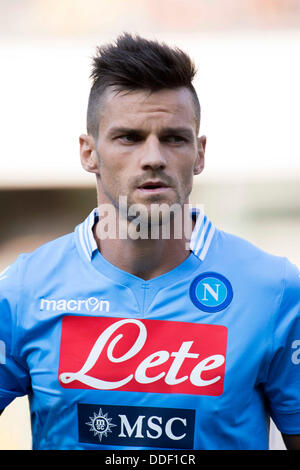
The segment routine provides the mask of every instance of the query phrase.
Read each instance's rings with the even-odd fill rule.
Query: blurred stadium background
[[[300,266],[300,147],[299,143],[300,75],[300,0],[10,0],[0,0],[0,47],[1,55],[0,100],[1,151],[0,162],[0,271],[13,261],[19,253],[31,251],[43,243],[72,230],[96,204],[95,179],[81,169],[79,160],[78,137],[84,131],[91,57],[97,45],[114,39],[119,34],[126,31],[169,42],[182,48],[192,55],[199,70],[195,84],[202,106],[201,134],[208,135],[205,172],[196,178],[191,202],[203,204],[207,214],[217,226],[246,238],[267,251],[284,256]],[[31,436],[27,398],[18,398],[6,409],[0,420],[0,449],[31,449]],[[270,449],[284,449],[280,435],[272,425]]]

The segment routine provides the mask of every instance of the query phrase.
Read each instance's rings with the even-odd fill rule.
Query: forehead
[[[102,100],[99,122],[99,130],[102,132],[116,126],[137,126],[145,128],[154,125],[158,127],[163,125],[172,126],[177,126],[182,125],[195,127],[196,123],[195,109],[191,92],[185,87],[174,89],[165,89],[153,92],[143,90],[131,91],[117,91],[110,88],[106,90]]]

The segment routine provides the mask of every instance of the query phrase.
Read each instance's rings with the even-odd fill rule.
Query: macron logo
[[[100,299],[95,297],[91,297],[87,299],[57,299],[59,300],[51,299],[41,299],[40,306],[40,310],[53,311],[61,311],[84,312],[100,312],[104,311],[109,312],[110,308],[110,302],[106,300]]]

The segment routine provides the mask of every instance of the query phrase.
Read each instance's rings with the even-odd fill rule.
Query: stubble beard
[[[101,157],[96,150],[99,162],[99,182],[103,193],[114,208],[116,212],[116,217],[122,225],[127,225],[127,231],[130,231],[130,226],[140,230],[144,235],[147,234],[150,239],[152,232],[155,232],[157,237],[157,233],[161,234],[161,229],[165,228],[172,225],[174,231],[174,225],[182,222],[175,222],[181,218],[176,217],[180,212],[183,218],[184,204],[187,203],[191,189],[187,184],[183,186],[184,190],[180,191],[172,185],[172,188],[175,193],[175,197],[173,201],[164,201],[160,195],[151,195],[151,201],[146,203],[136,202],[131,194],[126,194],[126,191],[122,190],[117,194],[118,190],[122,186],[117,180],[114,184],[115,196],[110,193],[103,183],[101,176]]]

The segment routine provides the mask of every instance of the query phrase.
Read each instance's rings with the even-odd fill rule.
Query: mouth
[[[154,181],[148,181],[139,186],[138,187],[137,189],[145,193],[156,193],[163,192],[169,189],[170,187],[165,183],[161,181],[156,181],[152,180]]]

